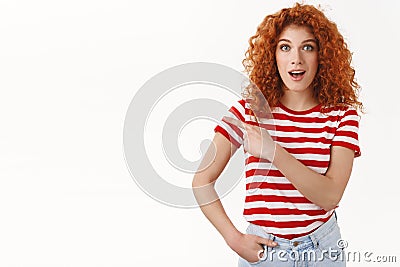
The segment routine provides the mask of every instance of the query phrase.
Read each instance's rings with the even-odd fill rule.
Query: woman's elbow
[[[194,189],[207,186],[208,185],[213,185],[215,181],[215,179],[211,179],[209,175],[205,176],[207,175],[199,174],[195,174],[192,181],[192,188]]]
[[[336,208],[338,203],[329,203],[327,204],[326,204],[320,207],[324,210],[327,211],[329,211]]]
[[[338,205],[341,199],[342,195],[334,195],[328,198],[322,203],[319,206],[326,211],[329,211],[335,209]]]
[[[192,187],[193,189],[198,187],[202,186],[203,183],[202,183],[200,178],[196,175],[193,177],[192,183]]]

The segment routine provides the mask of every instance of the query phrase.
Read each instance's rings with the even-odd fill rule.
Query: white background
[[[237,258],[198,209],[177,209],[160,204],[143,193],[133,181],[124,162],[122,136],[125,113],[136,91],[154,75],[170,67],[184,63],[202,61],[220,63],[240,71],[248,40],[265,15],[293,5],[294,1],[131,1],[113,0],[29,1],[0,1],[0,256],[0,266],[220,266],[235,266]],[[353,251],[369,251],[377,255],[396,255],[399,263],[398,205],[400,200],[398,163],[399,71],[399,55],[398,14],[400,6],[398,1],[342,1],[311,1],[307,3],[320,3],[325,7],[327,16],[337,23],[353,52],[357,78],[363,89],[361,94],[367,113],[362,117],[360,133],[362,156],[355,161],[354,171],[338,211],[342,234]],[[241,231],[247,226],[241,215],[243,204],[243,188],[241,184],[222,201],[229,215]],[[379,266],[376,263],[350,263],[349,266]],[[396,266],[388,263],[381,266]]]

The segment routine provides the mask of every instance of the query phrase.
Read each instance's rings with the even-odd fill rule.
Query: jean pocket
[[[322,239],[318,241],[318,248],[321,254],[319,258],[328,259],[332,261],[342,261],[344,257],[344,250],[343,246],[340,245],[340,241],[342,241],[340,231],[338,227],[335,227],[331,233]]]

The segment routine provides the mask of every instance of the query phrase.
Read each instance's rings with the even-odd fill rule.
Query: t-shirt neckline
[[[306,110],[299,111],[293,110],[285,106],[279,101],[278,102],[278,106],[281,108],[285,111],[292,114],[299,115],[303,115],[311,113],[316,111],[320,111],[321,105],[320,103],[315,106],[310,108]]]

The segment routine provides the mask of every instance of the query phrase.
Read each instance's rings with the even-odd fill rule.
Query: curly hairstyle
[[[283,82],[278,71],[275,55],[279,35],[288,25],[304,26],[309,27],[317,41],[319,66],[315,77],[311,85],[314,97],[321,103],[322,110],[327,107],[348,105],[362,111],[363,109],[362,103],[358,99],[358,94],[360,87],[355,80],[355,71],[351,65],[352,55],[347,46],[342,35],[338,31],[337,25],[329,20],[322,11],[313,6],[296,3],[294,7],[290,8],[285,8],[274,14],[266,16],[262,22],[257,28],[256,34],[249,39],[249,47],[245,54],[245,58],[242,62],[249,79],[253,84],[248,85],[244,90],[243,95],[246,98],[251,99],[250,103],[253,110],[262,110],[266,105],[265,101],[267,101],[269,106],[273,107],[277,106],[279,100],[283,95]]]

